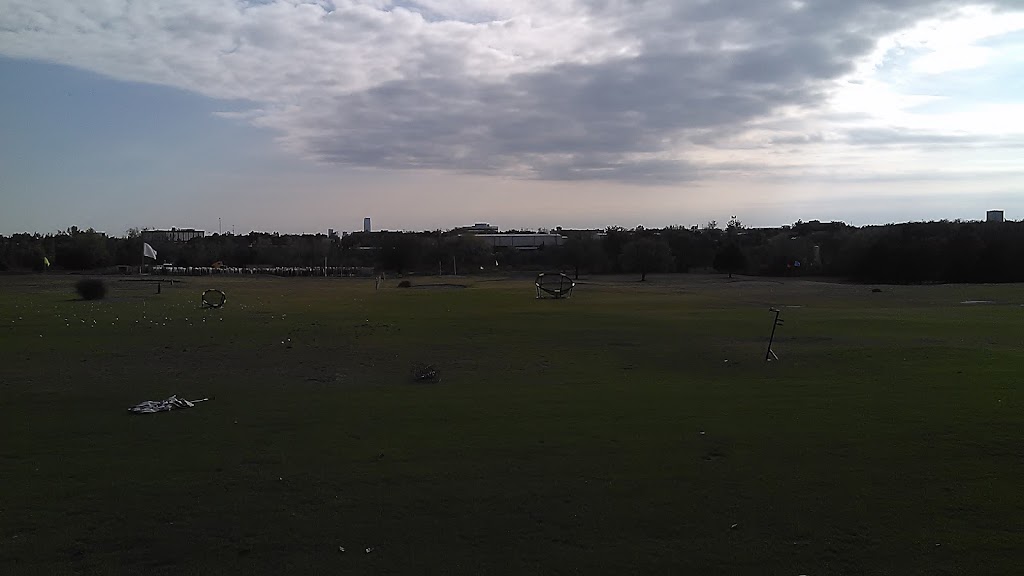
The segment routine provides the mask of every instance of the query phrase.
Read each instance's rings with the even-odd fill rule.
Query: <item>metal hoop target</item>
[[[537,275],[535,282],[536,292],[536,298],[539,299],[549,296],[556,299],[569,298],[576,283],[565,274],[549,274],[541,273]]]
[[[203,307],[214,308],[222,308],[226,303],[227,298],[223,291],[216,289],[207,289],[202,294],[202,303]]]

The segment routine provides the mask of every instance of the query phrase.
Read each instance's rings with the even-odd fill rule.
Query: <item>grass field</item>
[[[849,574],[1020,574],[1024,550],[1024,393],[1024,285],[890,287],[873,294],[868,286],[708,277],[596,278],[579,286],[571,301],[536,301],[531,281],[464,279],[466,289],[375,289],[371,279],[186,279],[155,294],[153,284],[113,280],[106,301],[75,301],[72,277],[0,276],[0,572],[7,574]],[[176,393],[187,398],[213,398],[193,409],[142,416],[128,415],[127,406]],[[763,362],[771,306],[783,307],[775,364]],[[199,294],[212,285],[228,293],[224,310],[200,310]],[[434,363],[441,371],[440,383],[413,383],[409,370],[417,363]]]

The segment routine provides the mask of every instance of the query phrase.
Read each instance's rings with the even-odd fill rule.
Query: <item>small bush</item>
[[[92,300],[101,299],[106,296],[107,289],[105,283],[102,279],[82,279],[76,283],[76,290],[81,297],[86,300]]]
[[[408,280],[402,280],[398,285],[399,288],[409,288],[412,286],[410,281]]]

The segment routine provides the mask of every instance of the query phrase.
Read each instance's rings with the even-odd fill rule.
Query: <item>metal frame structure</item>
[[[541,273],[537,275],[535,282],[536,292],[536,299],[542,299],[547,295],[556,299],[569,298],[575,285],[575,281],[564,274],[558,274],[558,288],[549,287],[545,282],[545,276],[553,276],[553,274]]]
[[[223,291],[216,289],[207,289],[202,294],[201,300],[203,308],[222,308],[226,303],[227,299],[225,294]],[[211,293],[219,295],[219,300],[215,300],[212,298],[208,298],[208,294],[212,294]]]

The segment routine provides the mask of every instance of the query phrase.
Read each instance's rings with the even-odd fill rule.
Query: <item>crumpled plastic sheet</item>
[[[151,401],[144,401],[128,409],[129,413],[140,414],[146,414],[194,407],[195,403],[209,400],[205,399],[191,401],[179,398],[174,394],[165,400]]]

